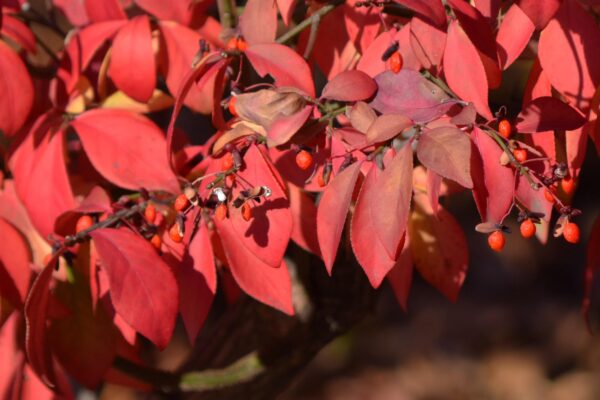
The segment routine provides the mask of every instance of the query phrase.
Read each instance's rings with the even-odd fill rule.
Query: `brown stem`
[[[345,2],[342,0],[336,0],[331,3],[324,6],[308,18],[304,20],[293,28],[288,31],[281,36],[275,41],[278,43],[283,44],[289,41],[301,33],[305,29],[312,25],[314,18],[318,18],[322,19],[326,15],[332,11],[338,6]]]

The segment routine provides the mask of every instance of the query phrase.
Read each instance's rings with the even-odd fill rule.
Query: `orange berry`
[[[509,121],[505,119],[504,119],[499,122],[499,131],[500,135],[507,139],[511,136],[512,131],[512,127]]]
[[[396,51],[389,57],[390,69],[395,74],[399,73],[403,66],[403,59],[401,54],[397,51]]]
[[[561,187],[565,194],[570,195],[574,192],[575,186],[575,180],[569,177],[567,177],[562,179],[561,183]]]
[[[502,250],[505,244],[505,239],[504,234],[500,231],[495,231],[489,235],[488,238],[488,244],[491,249],[497,252],[503,251]]]
[[[237,41],[236,45],[237,49],[238,50],[242,52],[246,51],[248,46],[246,41],[242,38],[238,38]]]
[[[162,240],[160,236],[156,234],[151,237],[150,242],[157,250],[161,250]],[[177,236],[179,236],[178,234],[177,232]]]
[[[249,221],[252,217],[252,209],[250,205],[247,202],[242,205],[241,212],[242,216],[245,221]]]
[[[156,210],[155,206],[152,204],[148,204],[144,211],[144,215],[145,219],[148,223],[153,224],[156,218],[157,213]]]
[[[313,162],[313,158],[310,152],[309,152],[305,150],[302,150],[297,153],[296,158],[296,163],[299,168],[303,170],[307,170],[311,166]]]
[[[515,149],[513,152],[513,154],[516,160],[520,163],[522,163],[527,160],[527,151],[524,149]]]
[[[189,204],[190,204],[189,200],[185,194],[180,194],[175,200],[174,204],[174,208],[177,212],[181,212],[188,208]]]
[[[544,194],[545,197],[548,202],[553,203],[554,203],[556,199],[555,198],[552,191],[549,189],[545,189]]]
[[[228,109],[229,111],[234,117],[238,115],[236,109],[235,110],[235,106],[237,99],[237,97],[236,96],[232,96],[229,101],[228,105]]]
[[[169,235],[172,241],[176,243],[180,243],[183,239],[183,237],[180,233],[179,231],[179,227],[177,223],[174,223],[169,230]]]
[[[91,216],[87,215],[82,215],[78,220],[76,224],[76,233],[82,232],[83,231],[91,227],[94,223],[94,222]]]
[[[220,203],[215,209],[215,213],[214,216],[217,221],[223,221],[227,216],[227,211],[228,213],[227,207],[224,203]]]
[[[221,163],[221,167],[223,171],[230,170],[234,165],[234,161],[232,153],[228,152],[223,157]]]
[[[229,39],[226,45],[226,49],[229,50],[236,50],[238,46],[238,39],[235,37],[233,37]]]
[[[580,231],[578,225],[572,222],[567,222],[564,226],[563,231],[563,235],[566,241],[570,243],[575,244],[579,242],[580,238]]]
[[[520,228],[520,232],[523,237],[527,239],[532,237],[535,235],[536,231],[536,227],[532,220],[530,219],[526,219],[521,223]]]

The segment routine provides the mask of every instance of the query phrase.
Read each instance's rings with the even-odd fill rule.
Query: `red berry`
[[[236,96],[232,96],[230,100],[229,99],[228,108],[229,112],[234,116],[236,116],[238,115],[236,109],[235,110],[235,106],[237,99],[237,97]]]
[[[144,215],[145,219],[148,223],[153,224],[156,218],[156,214],[157,214],[155,206],[152,204],[148,204],[144,211]]]
[[[499,122],[499,132],[504,138],[508,139],[511,135],[512,131],[512,127],[509,121],[505,119],[504,119]]]
[[[231,169],[234,165],[234,161],[232,153],[227,152],[223,157],[221,163],[221,167],[223,171],[226,171]]]
[[[569,177],[567,177],[562,179],[561,183],[561,187],[564,193],[568,195],[570,195],[574,192],[575,186],[575,180]]]
[[[181,212],[185,210],[189,205],[190,204],[189,200],[185,194],[180,194],[175,200],[174,204],[174,208],[177,212]]]
[[[242,205],[241,212],[242,216],[245,221],[249,221],[252,217],[252,209],[250,205],[247,202]]]
[[[78,220],[76,224],[76,233],[82,232],[83,231],[91,227],[94,223],[94,222],[91,216],[87,215],[82,215]]]
[[[522,163],[527,160],[527,151],[524,149],[515,149],[513,152],[513,154],[516,160],[520,163]]]
[[[554,203],[556,199],[555,198],[552,191],[549,189],[545,189],[544,194],[545,197],[548,202],[553,203]]]
[[[536,227],[532,220],[530,219],[526,219],[521,223],[520,227],[520,231],[522,236],[527,239],[532,237],[535,235],[536,231]]]
[[[183,237],[180,233],[178,224],[176,223],[174,224],[173,224],[169,230],[169,235],[172,241],[176,243],[180,243],[183,239]]]
[[[564,226],[563,231],[563,235],[566,241],[570,243],[575,244],[579,242],[580,238],[580,231],[578,225],[572,222],[567,222]]]
[[[162,241],[161,237],[159,235],[155,234],[155,236],[154,234],[150,240],[150,243],[158,250],[160,250],[161,249]],[[177,236],[179,236],[179,235],[177,232]]]
[[[216,207],[214,216],[217,221],[223,221],[227,216],[227,207],[225,204],[221,203]]]
[[[401,54],[397,51],[396,51],[389,57],[390,69],[395,74],[399,73],[403,66],[403,59]]]
[[[235,37],[233,37],[229,39],[226,45],[226,49],[229,50],[236,50],[238,46],[238,39]]]
[[[244,39],[240,38],[238,38],[237,41],[236,46],[238,50],[242,52],[246,51],[247,47],[248,47],[247,43]]]
[[[296,163],[299,168],[303,170],[305,170],[309,169],[313,162],[313,158],[310,152],[309,152],[305,150],[302,150],[297,153],[296,158]]]
[[[502,250],[505,244],[505,239],[504,234],[500,231],[495,231],[489,235],[488,238],[488,244],[491,249],[497,252],[503,251]]]

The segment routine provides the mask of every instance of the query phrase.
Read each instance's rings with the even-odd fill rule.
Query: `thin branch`
[[[305,29],[312,25],[314,18],[322,18],[326,15],[332,11],[338,6],[345,2],[342,0],[336,0],[329,4],[324,6],[315,13],[310,17],[304,20],[293,28],[288,31],[278,38],[277,38],[276,42],[282,44],[286,43],[301,33]]]
[[[311,16],[312,22],[311,20],[311,25],[309,37],[305,51],[303,55],[303,59],[308,59],[315,45],[321,18],[319,14],[315,14]]]

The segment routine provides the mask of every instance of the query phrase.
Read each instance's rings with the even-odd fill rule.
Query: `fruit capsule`
[[[245,221],[249,221],[252,217],[252,209],[250,205],[247,202],[242,205],[241,212],[242,216]]]
[[[563,235],[566,241],[570,243],[575,244],[579,242],[580,236],[580,230],[577,224],[576,224],[572,222],[567,222],[569,223],[566,223],[563,229]]]
[[[179,227],[177,223],[174,223],[169,230],[169,236],[173,242],[178,243],[179,243],[183,240],[183,236],[181,234],[179,230]]]
[[[505,239],[504,235],[501,230],[500,232],[499,230],[491,233],[488,237],[488,244],[491,249],[497,252],[501,252],[504,247],[505,243]]]
[[[93,226],[94,222],[91,216],[87,215],[83,215],[77,220],[76,227],[76,233],[78,233],[90,228],[92,226]]]
[[[148,223],[153,224],[156,218],[156,209],[154,205],[152,204],[148,204],[144,211],[144,215],[145,219]]]
[[[305,170],[309,169],[310,167],[313,163],[313,158],[309,151],[303,150],[302,150],[297,153],[296,158],[295,160],[297,165],[300,169]]]
[[[175,200],[174,204],[174,208],[177,212],[181,212],[185,210],[190,205],[190,201],[189,200],[185,194],[180,194]]]
[[[396,74],[400,72],[403,66],[403,59],[401,54],[397,51],[391,55],[389,59],[390,69],[392,72]]]
[[[530,219],[526,219],[521,223],[520,228],[520,232],[523,237],[528,239],[534,236],[536,232],[536,227],[532,220]]]
[[[507,139],[511,136],[512,131],[512,127],[509,121],[505,119],[504,119],[499,122],[499,131],[500,135]]]

